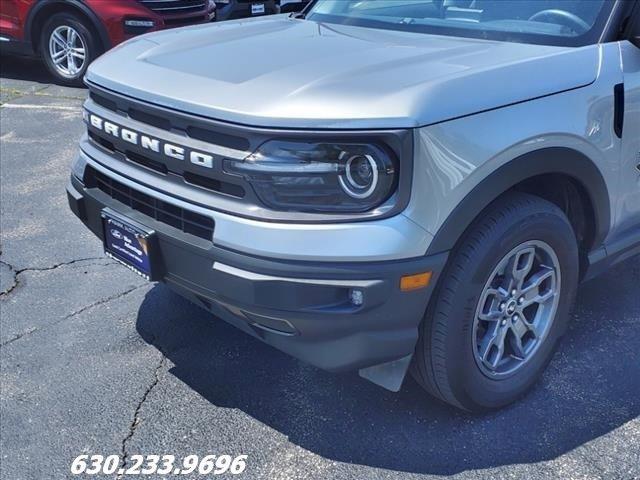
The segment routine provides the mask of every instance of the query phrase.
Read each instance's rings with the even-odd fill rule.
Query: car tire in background
[[[72,13],[63,12],[54,15],[46,22],[40,40],[39,50],[45,64],[50,72],[58,82],[66,85],[81,86],[84,75],[90,63],[98,56],[99,40],[80,17]]]
[[[563,211],[554,204],[535,196],[517,192],[506,194],[490,205],[471,226],[454,251],[421,325],[419,339],[412,366],[412,375],[428,392],[446,402],[469,411],[480,411],[500,408],[518,399],[532,387],[548,364],[567,326],[578,283],[579,271],[578,248],[573,228]]]

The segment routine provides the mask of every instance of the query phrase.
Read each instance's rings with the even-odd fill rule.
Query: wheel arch
[[[574,182],[588,209],[593,225],[593,231],[585,246],[586,254],[602,245],[610,229],[611,211],[609,192],[605,181],[599,169],[591,159],[579,151],[564,147],[549,147],[524,154],[503,165],[477,185],[456,207],[436,233],[427,253],[432,254],[452,250],[463,236],[466,230],[491,203],[510,190],[525,186],[534,179],[556,176],[562,176]]]
[[[29,12],[25,25],[25,39],[29,39],[32,44],[34,52],[39,53],[40,36],[47,18],[57,13],[64,12],[70,12],[78,15],[89,23],[89,25],[95,28],[98,34],[98,38],[103,51],[107,49],[112,45],[106,29],[100,19],[86,3],[80,0],[39,0]]]

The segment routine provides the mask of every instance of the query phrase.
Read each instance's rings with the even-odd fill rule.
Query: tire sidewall
[[[497,408],[512,402],[525,393],[536,381],[551,359],[560,339],[566,330],[578,279],[578,253],[573,230],[559,209],[557,213],[540,213],[529,216],[505,226],[498,231],[498,240],[486,238],[481,243],[476,257],[467,263],[468,280],[460,283],[456,297],[460,300],[452,309],[452,334],[447,336],[447,352],[460,352],[452,358],[448,370],[449,381],[455,397],[467,408],[473,410]],[[531,240],[543,241],[553,249],[559,260],[561,275],[560,297],[555,317],[546,337],[532,358],[509,378],[499,380],[491,379],[480,370],[474,357],[472,336],[474,319],[479,300],[488,279],[504,255],[520,245]]]
[[[68,85],[82,85],[83,78],[90,63],[97,57],[98,45],[94,36],[82,21],[76,16],[70,13],[63,12],[55,15],[46,23],[43,29],[40,41],[40,53],[50,73],[55,77],[58,82]],[[52,32],[57,28],[64,25],[71,27],[75,29],[81,37],[86,47],[86,59],[82,69],[76,77],[67,77],[58,72],[49,54],[49,42]]]

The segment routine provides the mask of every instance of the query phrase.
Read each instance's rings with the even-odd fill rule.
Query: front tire
[[[80,18],[72,13],[62,12],[51,17],[45,24],[40,40],[40,53],[49,72],[56,78],[57,82],[66,85],[81,86],[84,75],[90,63],[97,57],[99,43],[96,37]]]
[[[541,198],[521,193],[509,193],[498,199],[475,221],[452,254],[449,263],[422,323],[412,369],[413,376],[429,393],[457,407],[471,411],[478,411],[502,407],[516,400],[531,388],[546,367],[566,329],[578,282],[578,249],[575,234],[565,214],[555,205]]]

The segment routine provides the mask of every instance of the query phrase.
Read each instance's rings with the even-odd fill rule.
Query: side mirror
[[[631,36],[630,41],[633,44],[637,47],[640,48],[640,34],[636,34]]]

